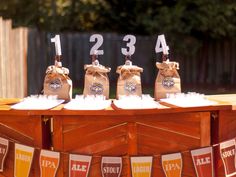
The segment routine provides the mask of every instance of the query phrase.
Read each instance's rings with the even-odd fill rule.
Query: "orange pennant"
[[[164,172],[166,176],[167,177],[181,177],[182,169],[182,160],[181,153],[177,153],[173,154],[163,155],[161,156],[162,160],[162,165]]]
[[[40,162],[40,177],[55,177],[56,175],[57,170],[59,165],[60,157],[60,153],[58,152],[43,150],[41,150],[40,155],[39,164]]]

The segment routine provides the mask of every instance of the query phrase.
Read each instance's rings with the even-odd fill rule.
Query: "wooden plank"
[[[24,28],[23,32],[23,36],[24,35],[22,40],[23,52],[22,58],[23,62],[22,63],[24,67],[23,71],[23,75],[22,80],[23,78],[24,87],[21,98],[23,95],[24,97],[28,95],[28,79],[27,75],[28,71],[27,59],[28,53],[28,29]]]
[[[27,36],[26,29],[22,28],[12,29],[12,24],[11,20],[4,20],[3,21],[1,17],[0,24],[0,97],[7,98],[24,98],[27,94],[27,77],[26,79],[27,72],[26,68],[27,68],[26,62],[27,42]]]
[[[11,86],[11,82],[8,81],[11,81],[11,72],[15,72],[14,71],[10,66],[11,60],[11,53],[10,51],[11,47],[10,43],[11,44],[10,40],[11,38],[11,27],[12,25],[11,20],[7,20],[5,21],[6,23],[6,29],[5,33],[6,37],[6,41],[5,45],[6,55],[4,59],[5,59],[5,69],[6,67],[5,73],[6,75],[5,80],[6,78],[5,83],[5,97],[8,98],[10,97]]]
[[[128,148],[127,153],[130,155],[136,155],[138,152],[137,148],[138,148],[137,132],[137,126],[136,122],[131,122],[133,123],[128,123],[128,128],[127,132],[128,140]]]
[[[199,113],[201,114],[200,118],[201,116],[200,120],[201,118],[200,123],[200,134],[201,140],[200,138],[201,146],[209,146],[211,142],[211,139],[208,137],[211,137],[210,130],[211,127],[209,126],[210,124],[210,113]]]
[[[6,82],[7,78],[6,73],[7,73],[6,66],[7,50],[7,37],[8,37],[6,33],[7,33],[6,31],[7,25],[5,21],[3,21],[2,37],[3,45],[1,46],[2,50],[2,56],[1,67],[2,79],[1,77],[2,83],[1,87],[2,91],[2,97],[6,97],[7,90],[6,86],[7,80]]]
[[[7,89],[7,93],[6,97],[8,98],[11,97],[11,94],[14,94],[14,86],[12,85],[17,84],[19,87],[18,83],[18,80],[15,80],[14,75],[17,72],[18,68],[17,69],[15,65],[14,67],[14,62],[16,54],[18,50],[16,50],[16,45],[18,44],[17,37],[13,31],[12,28],[12,24],[9,24],[8,35],[8,42],[7,46],[8,58],[6,58],[7,62],[6,64],[7,72],[6,71],[7,80],[8,82],[6,83]],[[10,23],[12,22],[10,21],[9,21]]]
[[[236,60],[235,62],[236,55],[236,51],[234,50],[236,47],[236,42],[234,42],[236,41],[232,42],[231,49],[232,54],[231,57],[231,73],[232,71],[231,76],[231,82],[232,84],[236,82],[236,66],[235,68],[236,64]]]
[[[2,72],[3,64],[3,46],[2,48],[3,44],[3,20],[1,16],[0,18],[0,96],[4,95],[3,94],[3,90],[2,88],[3,82],[3,78],[2,80],[3,76],[3,70]]]
[[[28,95],[27,92],[27,59],[28,41],[28,30],[25,28],[20,28],[16,30],[18,30],[20,34],[19,39],[20,52],[18,53],[20,57],[19,68],[20,75],[17,77],[19,77],[19,81],[21,86],[20,87],[20,91],[16,91],[18,92],[16,93],[18,98],[22,98],[27,96]],[[17,57],[16,58],[17,60]]]
[[[53,148],[53,150],[59,150],[63,149],[63,142],[62,142],[55,140],[58,139],[62,139],[62,133],[60,132],[63,132],[62,121],[62,119],[51,119],[52,129],[52,135],[55,139],[53,139],[52,142],[52,147],[59,147],[56,149]],[[63,174],[63,168],[58,168],[57,175],[57,177],[61,177],[65,176]],[[60,166],[63,166],[64,165],[63,158],[61,155],[60,162]]]

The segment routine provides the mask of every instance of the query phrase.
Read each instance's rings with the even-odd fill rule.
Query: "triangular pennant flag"
[[[34,153],[34,148],[32,147],[27,146],[15,143],[15,153],[14,170],[14,177],[28,177],[30,172],[31,167]]]
[[[162,167],[164,172],[166,176],[167,177],[181,177],[182,169],[182,158],[181,153],[173,153],[175,154],[171,154],[163,155],[161,156],[162,162]]]
[[[4,166],[5,158],[7,154],[9,147],[9,141],[6,139],[0,137],[0,172],[3,172],[4,168],[3,168]]]
[[[92,157],[91,156],[79,155],[74,154],[70,154],[69,157],[69,177],[87,177],[89,173],[90,166]]]
[[[122,158],[120,157],[102,157],[101,166],[102,176],[105,177],[120,177],[122,169]]]
[[[193,150],[191,152],[193,162],[197,176],[198,177],[205,177],[207,173],[207,177],[214,177],[214,168],[213,163],[214,165],[213,156],[213,148],[211,147],[208,147],[204,148]]]
[[[40,177],[55,177],[57,172],[60,160],[60,153],[58,152],[51,151],[45,150],[41,150],[40,155],[39,161],[40,167]]]
[[[152,164],[153,158],[152,156],[141,156],[139,157],[131,157],[131,163],[132,177],[151,177],[152,168]]]
[[[223,162],[224,166],[225,174],[226,177],[234,176],[236,174],[235,165],[235,139],[230,140],[225,142],[220,143],[220,150],[221,158]]]

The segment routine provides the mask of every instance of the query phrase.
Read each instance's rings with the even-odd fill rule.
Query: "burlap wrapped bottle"
[[[62,99],[66,101],[70,101],[72,97],[72,82],[68,75],[69,75],[69,71],[68,69],[61,66],[61,62],[59,62],[55,61],[55,65],[52,65],[48,67],[46,71],[46,75],[44,81],[44,95],[57,95],[58,97],[58,99]]]
[[[126,96],[133,95],[140,96],[142,95],[141,76],[141,72],[143,72],[143,68],[134,65],[133,66],[131,61],[127,60],[125,64],[126,65],[118,66],[116,71],[119,75],[119,77],[117,83],[117,90],[116,97],[118,100],[120,96]]]
[[[156,100],[163,99],[161,98],[166,98],[166,94],[169,93],[180,93],[181,91],[181,82],[180,77],[177,70],[179,69],[179,63],[175,62],[171,62],[168,60],[166,60],[161,63],[157,62],[155,66],[159,69],[157,77],[155,83],[155,90],[154,95]]]
[[[101,95],[105,96],[106,99],[109,99],[109,82],[108,73],[109,73],[111,69],[107,67],[105,67],[99,64],[98,60],[94,60],[92,64],[83,66],[86,72],[85,75],[84,91],[83,92],[84,96],[91,95]]]

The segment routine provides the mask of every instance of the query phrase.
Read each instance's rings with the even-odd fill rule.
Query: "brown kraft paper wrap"
[[[179,68],[179,64],[176,62],[170,62],[167,60],[168,61],[164,61],[161,63],[157,62],[155,66],[159,69],[157,77],[155,83],[155,91],[154,95],[156,100],[158,100],[162,98],[166,98],[166,94],[169,93],[180,93],[181,91],[181,82],[180,77],[177,71]]]
[[[133,65],[123,65],[118,67],[116,72],[119,74],[118,82],[117,83],[117,91],[116,96],[118,100],[119,98],[119,96],[126,95],[124,96],[133,95],[141,96],[142,94],[141,78],[141,74],[139,73],[143,72],[143,69],[137,66]]]
[[[85,79],[84,90],[83,92],[84,96],[91,95],[103,95],[107,98],[105,99],[109,99],[109,82],[108,73],[110,72],[110,68],[105,67],[99,64],[98,65],[92,64],[90,65],[85,65],[84,68],[86,72],[85,75]]]
[[[46,75],[44,81],[44,95],[57,95],[58,97],[58,99],[62,99],[66,101],[70,101],[72,97],[72,82],[68,75],[69,74],[69,70],[56,64],[57,65],[52,65],[48,67],[46,71]]]

